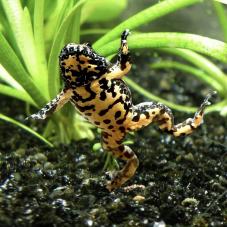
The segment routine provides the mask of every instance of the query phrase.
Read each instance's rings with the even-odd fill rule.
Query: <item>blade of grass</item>
[[[48,53],[49,53],[51,48],[50,45],[51,43],[52,45],[53,41],[56,37],[57,32],[61,24],[61,23],[68,13],[69,9],[70,4],[71,6],[71,1],[69,0],[67,1],[57,1],[56,7],[55,8],[52,12],[48,14],[48,18],[46,15],[46,22],[44,27],[45,39],[47,46]],[[50,10],[46,8],[45,7],[45,12],[47,12]],[[45,6],[48,7],[47,3]]]
[[[22,56],[21,54],[21,49],[19,45],[22,36],[21,33],[23,31],[20,31],[20,25],[22,22],[23,12],[20,1],[18,0],[11,0],[7,1],[1,1],[3,9],[4,9],[8,22],[8,24],[10,28],[11,31],[12,29],[13,39],[14,37],[14,42],[11,43],[13,43],[17,46],[17,50],[19,50],[20,52],[20,57]]]
[[[48,89],[48,78],[47,63],[45,50],[44,35],[44,29],[43,25],[44,15],[44,0],[37,0],[39,1],[35,1],[34,6],[34,39],[36,51],[37,60],[39,69],[39,76],[41,79],[40,83],[41,82],[42,83],[43,93],[47,99],[50,99]]]
[[[94,49],[99,49],[105,44],[119,37],[123,30],[127,29],[133,29],[139,27],[139,26],[155,20],[163,16],[178,10],[185,7],[201,2],[203,1],[199,0],[183,0],[185,1],[179,0],[164,0],[166,1],[161,1],[157,4],[146,9],[140,12],[126,20],[117,26],[101,38],[93,45]]]
[[[21,40],[22,38],[21,48],[21,52],[27,68],[29,72],[34,79],[34,80],[38,87],[42,87],[42,90],[46,88],[43,87],[42,79],[43,79],[39,72],[39,65],[36,56],[36,50],[34,37],[33,32],[32,24],[30,14],[27,7],[25,7],[23,11],[23,16],[22,23],[20,29],[22,30],[22,34]],[[32,57],[31,55],[32,52]]]
[[[213,1],[213,5],[215,10],[218,17],[219,23],[223,33],[225,42],[227,42],[227,17],[226,12],[224,8],[221,3]]]
[[[21,100],[30,104],[34,106],[37,106],[32,99],[26,92],[22,90],[18,90],[9,86],[1,84],[0,85],[0,93],[17,99]]]
[[[39,106],[45,105],[46,101],[47,100],[43,96],[40,91],[36,86],[27,72],[24,68],[17,56],[8,43],[2,34],[0,32],[0,44],[1,48],[0,57],[0,61],[2,65],[13,78],[24,88],[33,99],[35,103]]]
[[[171,108],[182,112],[193,113],[199,108],[197,107],[190,107],[177,104],[174,103],[166,100],[155,95],[145,89],[139,85],[129,78],[124,78],[124,79],[130,87],[145,97],[153,101],[159,102],[164,104]],[[221,102],[214,104],[211,106],[207,108],[206,112],[221,111],[226,104],[226,100],[221,101]]]
[[[37,138],[42,141],[50,147],[54,147],[52,143],[51,143],[39,134],[30,128],[23,124],[7,116],[0,113],[0,119],[1,119],[7,122],[14,124],[14,125],[19,127],[33,135]]]
[[[183,49],[165,48],[161,48],[157,50],[163,51],[167,53],[173,54],[182,58],[196,66],[200,69],[201,69],[208,74],[213,77],[215,81],[219,82],[219,83],[222,87],[223,88],[225,97],[227,97],[227,78],[225,74],[213,63],[209,60],[203,56],[197,53],[190,50]]]
[[[108,30],[110,29],[97,28],[93,28],[95,29],[83,29],[80,34],[83,35],[96,35],[105,34],[110,31]]]
[[[227,44],[223,42],[217,40],[202,36],[198,35],[185,33],[163,32],[159,32],[155,33],[147,33],[137,34],[133,35],[128,38],[130,48],[160,48],[164,47],[173,48],[179,48],[190,49],[206,55],[217,59],[225,63],[227,62]],[[103,55],[106,56],[116,53],[120,42],[119,39],[111,42],[98,49],[98,52]]]
[[[80,5],[73,19],[70,23],[68,28],[66,37],[65,42],[68,43],[72,43],[70,42],[76,43],[80,43],[80,25],[81,11],[82,5]]]
[[[7,84],[14,88],[19,89],[17,90],[21,90],[23,89],[21,85],[6,71],[4,67],[0,64],[0,81],[2,81]]]
[[[75,15],[75,14],[79,12],[80,8],[87,0],[81,0],[77,3],[76,3],[69,13],[64,19],[60,26],[59,30],[58,30],[54,40],[53,43],[50,54],[48,65],[48,71],[49,79],[48,81],[49,91],[51,98],[55,96],[59,90],[59,84],[60,86],[59,77],[58,56],[62,47],[64,40],[66,32],[72,19]],[[80,21],[76,22],[80,24]]]
[[[194,112],[198,109],[195,107],[189,107],[181,105],[176,104],[159,97],[153,94],[140,86],[135,82],[129,78],[124,78],[124,79],[130,87],[144,96],[150,99],[151,100],[158,102],[160,102],[168,106],[169,107],[179,111],[190,112]]]
[[[19,0],[10,0],[8,1],[2,1],[2,4],[4,9],[11,28],[13,32],[14,36],[14,38],[20,51],[20,56],[22,56],[22,58],[30,74],[33,76],[38,74],[37,69],[37,63],[36,59],[34,41],[30,15],[28,10],[26,7],[23,11],[21,3]],[[31,53],[33,53],[32,57],[31,58]]]
[[[207,74],[203,72],[203,71],[191,66],[174,61],[163,60],[159,62],[156,62],[150,65],[152,68],[153,69],[166,69],[170,68],[180,70],[180,71],[188,73],[195,76],[198,79],[204,82],[210,86],[215,90],[216,90],[223,95],[224,93],[223,87],[220,84]]]

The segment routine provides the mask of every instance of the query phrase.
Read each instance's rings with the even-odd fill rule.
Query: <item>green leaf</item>
[[[107,0],[109,1],[103,0],[92,0],[94,1],[90,1],[85,4],[82,11],[81,23],[88,22],[92,23],[103,22],[103,21],[106,22],[114,19],[118,17],[123,11],[127,6],[127,0],[122,0],[118,1],[114,0]]]
[[[64,19],[60,26],[59,30],[58,30],[54,40],[53,43],[50,54],[48,65],[48,70],[49,80],[48,84],[49,88],[50,96],[52,99],[58,93],[59,89],[60,82],[59,78],[59,74],[58,57],[63,44],[66,32],[69,26],[71,21],[75,15],[75,14],[79,12],[80,8],[87,0],[80,0],[71,10],[67,16]],[[81,21],[77,21],[78,24]]]
[[[185,33],[163,32],[159,32],[155,33],[144,33],[132,35],[128,38],[129,46],[131,48],[161,48],[165,47],[170,48],[180,48],[189,49],[206,55],[217,59],[225,63],[227,62],[227,44],[223,42],[217,40],[202,36],[198,35]],[[108,56],[116,52],[120,44],[120,40],[118,39],[107,44],[99,48],[98,51],[101,55]]]
[[[0,62],[2,65],[13,78],[22,86],[33,99],[35,103],[39,106],[45,105],[46,101],[46,100],[34,83],[31,78],[27,72],[24,68],[17,56],[8,43],[2,34],[0,32],[0,44],[1,48],[0,55]]]
[[[9,24],[13,32],[14,38],[18,47],[20,51],[20,56],[22,56],[24,62],[26,66],[26,67],[31,75],[34,76],[38,74],[37,69],[36,53],[34,43],[33,33],[32,28],[30,15],[28,10],[26,7],[23,11],[21,3],[19,0],[10,0],[8,1],[2,1],[3,7],[6,13],[7,18],[9,22]],[[32,57],[31,58],[31,53],[33,53]]]
[[[226,12],[224,6],[223,6],[219,3],[214,1],[213,3],[214,7],[215,10],[218,17],[219,23],[222,29],[222,30],[224,37],[225,42],[227,42],[227,17]],[[225,1],[225,4],[227,4],[227,1]]]
[[[33,135],[37,138],[42,141],[46,144],[51,147],[54,147],[52,143],[51,143],[42,136],[30,128],[23,124],[7,116],[0,113],[0,119],[1,119],[7,122],[14,124],[14,125],[19,127],[23,129]]]
[[[223,94],[224,92],[223,87],[213,78],[209,75],[204,72],[200,69],[184,64],[174,61],[163,60],[159,62],[156,62],[150,65],[152,69],[167,69],[171,68],[172,69],[176,69],[190,74],[194,76],[198,79],[212,87],[213,89],[218,91],[218,92]]]
[[[44,0],[37,0],[39,1],[35,1],[34,12],[34,39],[36,52],[37,60],[37,66],[39,69],[39,74],[38,76],[40,81],[40,85],[43,89],[42,91],[46,98],[50,100],[48,89],[48,77],[47,64],[45,48],[44,37],[44,30],[43,23],[44,17]]]
[[[170,48],[162,48],[158,49],[167,53],[173,54],[182,58],[196,66],[211,76],[215,81],[219,83],[220,86],[222,86],[223,93],[226,98],[227,96],[227,78],[226,76],[216,65],[206,58],[198,53],[195,52],[187,49],[182,49],[176,48],[178,49]]]
[[[142,87],[129,78],[126,78],[124,79],[130,87],[136,91],[149,99],[153,101],[160,102],[166,105],[171,108],[182,112],[193,113],[199,108],[197,107],[190,107],[173,103],[174,102],[171,102],[153,94]],[[207,112],[219,111],[219,112],[223,110],[226,106],[227,101],[225,100],[223,100],[218,103],[212,105],[207,108],[206,112],[209,113]]]
[[[0,64],[0,81],[2,81],[7,84],[14,88],[19,89],[17,90],[21,90],[23,89],[21,85],[6,71],[4,67]]]
[[[4,95],[5,95],[21,100],[30,104],[34,106],[37,106],[32,99],[25,91],[16,89],[6,85],[0,84],[0,93]]]
[[[161,17],[170,13],[178,10],[185,7],[192,5],[196,3],[203,2],[200,0],[166,0],[164,1],[159,1],[159,3],[152,6],[134,15],[117,26],[101,38],[93,45],[94,49],[98,49],[102,47],[105,44],[115,39],[116,38],[120,37],[120,34],[126,29],[133,29],[139,27],[139,26],[155,20]]]

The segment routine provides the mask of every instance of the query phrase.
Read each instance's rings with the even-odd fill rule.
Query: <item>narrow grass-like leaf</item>
[[[90,23],[107,22],[113,20],[118,17],[127,6],[127,0],[119,0],[121,1],[111,0],[106,1],[104,0],[92,0],[85,4],[83,9],[82,14],[81,22],[84,23],[85,21]]]
[[[66,16],[69,10],[69,5],[71,5],[71,1],[69,0],[66,1],[57,1],[56,7],[54,9],[49,15],[49,17],[48,18],[46,14],[46,19],[44,28],[46,48],[48,52],[46,53],[50,53],[52,43],[55,38],[57,34],[57,32],[61,24],[61,23]],[[45,15],[49,10],[45,8]],[[46,5],[45,3],[45,7],[48,7],[47,3]]]
[[[80,43],[80,23],[81,11],[82,5],[80,5],[78,9],[76,14],[74,16],[69,25],[66,36],[65,41],[67,43]]]
[[[54,145],[50,142],[47,140],[42,136],[30,128],[23,124],[7,116],[0,113],[0,119],[1,119],[7,122],[14,124],[14,125],[23,129],[33,135],[37,138],[42,141],[46,144],[51,147],[54,147]]]
[[[222,86],[215,80],[209,75],[205,73],[201,70],[191,66],[174,61],[163,60],[159,62],[156,62],[150,65],[153,69],[168,69],[170,68],[179,70],[190,74],[195,76],[198,79],[204,82],[210,86],[213,87],[214,90],[216,90],[223,95],[224,91]]]
[[[90,29],[85,29],[81,30],[80,34],[83,35],[96,35],[107,34],[105,33],[109,32],[110,29],[98,28],[92,28]]]
[[[134,15],[117,26],[97,41],[93,46],[95,49],[99,49],[105,44],[119,37],[123,30],[127,29],[133,29],[139,27],[139,26],[155,20],[163,16],[178,10],[185,7],[192,5],[196,3],[203,2],[200,0],[164,0],[166,1],[161,1],[157,4],[146,9]]]
[[[224,37],[225,42],[227,42],[227,17],[226,12],[224,8],[221,3],[213,1],[214,8],[218,17],[219,23],[221,27]],[[226,3],[227,5],[227,2]]]
[[[27,68],[30,73],[30,74],[34,79],[37,86],[42,87],[42,78],[39,74],[39,66],[36,57],[36,51],[34,38],[32,24],[30,14],[26,6],[23,11],[23,16],[22,25],[21,29],[23,33],[23,43],[21,44],[23,48],[22,53],[22,55],[25,61],[26,65]]]
[[[227,64],[227,44],[223,42],[203,36],[185,33],[163,32],[158,32],[156,33],[147,33],[137,34],[133,35],[128,38],[130,48],[161,48],[165,47],[172,48],[179,48],[190,49],[194,51],[199,52],[206,55],[217,59]],[[109,43],[98,49],[99,53],[105,56],[108,56],[114,53],[116,53],[120,43],[119,39]]]
[[[131,88],[139,93],[145,97],[153,101],[160,102],[166,105],[171,108],[182,112],[193,113],[199,108],[197,107],[190,107],[177,104],[174,103],[166,100],[155,95],[145,89],[136,83],[131,79],[127,78],[124,78],[124,79]],[[223,100],[218,103],[214,104],[207,108],[206,112],[220,111],[226,106],[227,102],[226,100]]]
[[[37,60],[38,65],[37,66],[39,70],[40,83],[42,83],[43,93],[47,99],[50,99],[48,89],[48,78],[47,63],[45,50],[44,35],[44,30],[43,26],[44,20],[44,0],[37,0],[39,1],[35,1],[34,10],[34,39],[36,52]]]
[[[1,2],[9,23],[10,28],[12,31],[12,33],[16,42],[14,42],[17,46],[18,50],[20,50],[20,56],[22,56],[21,53],[21,49],[19,44],[21,43],[22,35],[23,29],[21,32],[20,29],[22,22],[23,16],[23,12],[20,1],[18,0],[10,0],[8,1],[3,1]]]
[[[4,67],[0,64],[0,81],[2,81],[7,84],[14,88],[19,89],[17,90],[21,90],[23,89],[21,85],[6,71]]]
[[[0,32],[0,44],[1,48],[0,57],[0,61],[2,65],[13,78],[30,94],[34,101],[38,106],[42,106],[46,103],[46,99],[43,96],[40,91],[36,86],[27,72],[24,68],[17,56],[9,45],[4,37]]]
[[[30,104],[34,106],[37,106],[32,99],[25,91],[16,89],[12,87],[2,84],[0,84],[0,93],[4,95],[5,95],[21,100]]]
[[[203,56],[193,51],[184,49],[164,48],[165,49],[162,48],[158,50],[160,50],[165,52],[168,53],[176,55],[186,60],[199,68],[211,76],[216,81],[221,85],[224,92],[225,97],[227,97],[227,78],[225,74],[213,63],[209,60]]]
[[[26,67],[31,75],[33,76],[37,74],[36,68],[37,63],[35,54],[34,41],[32,30],[30,15],[28,10],[26,7],[23,11],[21,3],[19,0],[10,0],[8,1],[2,1],[3,6],[7,16],[9,23],[14,35],[14,38],[20,51],[20,56],[22,56],[25,63]],[[33,53],[33,55],[31,58],[31,53]]]
[[[176,104],[159,97],[155,95],[143,88],[132,80],[133,79],[125,78],[124,79],[131,88],[132,86],[132,89],[138,92],[144,96],[150,99],[151,100],[158,102],[160,102],[168,106],[169,107],[179,111],[188,112],[195,112],[197,108],[195,107],[189,107],[181,105]]]
[[[59,76],[58,59],[59,53],[62,47],[63,42],[65,37],[64,36],[72,19],[76,13],[80,10],[81,5],[82,5],[88,0],[80,0],[71,10],[68,15],[64,19],[57,33],[52,46],[49,59],[48,66],[48,70],[49,80],[48,84],[49,88],[50,96],[52,98],[56,95],[59,90]],[[77,22],[80,23],[80,21]]]

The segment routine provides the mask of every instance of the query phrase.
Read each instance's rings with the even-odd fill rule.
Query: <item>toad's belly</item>
[[[71,99],[71,101],[76,108],[81,114],[83,116],[90,122],[100,128],[110,130],[116,129],[123,125],[127,125],[128,120],[130,119],[131,113],[132,104],[131,103],[131,97],[129,97],[125,94],[116,94],[115,98],[111,96],[113,95],[108,93],[106,95],[105,101],[100,99],[101,95],[100,93],[96,93],[96,97],[94,99],[84,102],[74,100],[76,99]]]
[[[100,79],[102,80],[95,81],[90,85],[85,86],[77,88],[73,91],[74,95],[71,99],[71,101],[77,109],[87,120],[96,125],[100,128],[105,129],[116,129],[123,125],[125,126],[130,118],[132,106],[131,94],[129,89],[125,83],[121,80],[112,80]]]

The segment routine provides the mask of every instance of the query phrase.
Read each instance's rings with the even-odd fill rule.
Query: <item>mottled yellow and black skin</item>
[[[139,162],[135,153],[128,146],[121,144],[127,132],[137,130],[153,122],[158,122],[160,129],[176,136],[191,134],[202,122],[205,107],[209,104],[208,100],[212,94],[208,95],[198,110],[193,119],[189,118],[185,122],[175,125],[172,113],[170,109],[161,103],[147,102],[133,105],[132,100],[131,93],[128,87],[121,78],[128,73],[131,67],[131,62],[127,42],[127,37],[129,34],[129,30],[125,30],[121,36],[121,43],[118,54],[117,62],[113,65],[103,57],[96,53],[89,44],[76,44],[72,43],[65,46],[62,50],[59,57],[59,62],[61,70],[61,74],[65,84],[64,88],[60,94],[37,113],[32,115],[31,118],[36,119],[44,119],[49,115],[63,106],[69,100],[83,116],[90,122],[98,127],[102,130],[102,138],[101,142],[103,149],[111,153],[116,157],[126,161],[126,164],[123,169],[115,173],[113,178],[107,185],[108,190],[111,191],[119,187],[133,176],[138,166]]]

